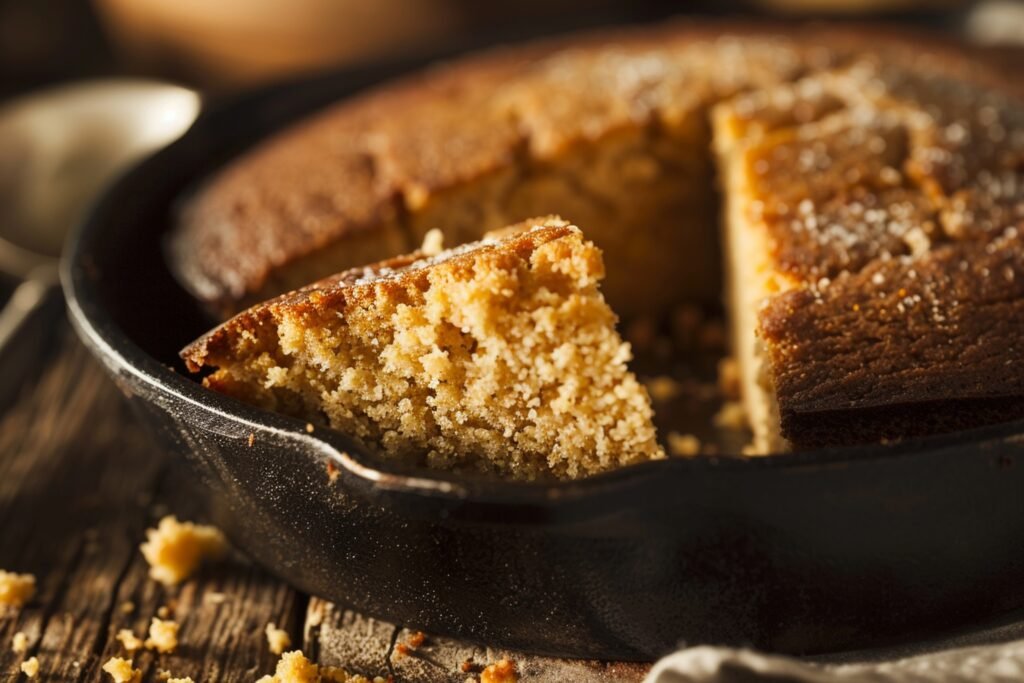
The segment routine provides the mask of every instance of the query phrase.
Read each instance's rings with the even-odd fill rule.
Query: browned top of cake
[[[742,96],[729,104],[730,125],[745,144],[740,160],[749,218],[768,233],[771,261],[783,285],[783,294],[767,297],[759,314],[761,338],[765,339],[784,433],[803,447],[929,433],[938,427],[920,414],[912,426],[893,412],[864,420],[863,434],[828,433],[823,413],[848,414],[922,403],[959,402],[959,410],[944,410],[945,429],[988,421],[970,413],[980,410],[994,419],[1024,415],[1024,368],[1017,362],[1024,324],[1024,105],[1014,94],[970,80],[938,63],[911,71],[876,57],[864,57],[843,68],[805,78],[792,86]],[[921,56],[924,66],[935,57]]]
[[[210,303],[237,301],[256,291],[273,270],[344,236],[375,228],[423,205],[431,193],[512,165],[524,155],[534,159],[550,158],[573,145],[593,140],[618,129],[672,122],[709,102],[749,87],[790,80],[809,69],[825,67],[847,55],[851,39],[807,41],[794,28],[780,34],[726,26],[721,29],[670,25],[662,29],[597,35],[501,51],[446,65],[345,102],[261,144],[216,175],[185,209],[170,248],[176,273],[198,298]]]
[[[577,228],[563,221],[551,218],[529,221],[510,227],[499,236],[464,245],[429,256],[420,251],[342,272],[252,307],[213,329],[183,349],[181,355],[193,373],[207,364],[218,365],[236,351],[230,345],[239,338],[251,337],[263,325],[276,325],[277,312],[286,309],[294,313],[307,312],[314,315],[330,312],[343,316],[346,310],[372,304],[381,297],[402,299],[409,286],[424,290],[428,285],[428,271],[433,266],[444,264],[454,271],[473,267],[481,253],[500,251],[517,258],[525,258],[540,245],[577,232]]]

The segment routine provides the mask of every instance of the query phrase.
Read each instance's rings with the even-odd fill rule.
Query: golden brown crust
[[[876,57],[863,57],[844,69],[812,75],[792,86],[746,95],[718,108],[722,128],[741,139],[730,162],[737,179],[729,191],[742,200],[749,232],[767,237],[763,266],[784,293],[762,292],[758,331],[767,354],[782,433],[794,448],[876,441],[951,430],[1024,415],[1024,367],[1015,361],[1024,327],[1024,250],[1019,236],[1024,229],[1024,104],[1011,93],[985,86],[954,68],[942,73],[927,52],[894,65]],[[805,112],[801,117],[783,116],[780,112]]]
[[[180,354],[191,371],[197,372],[205,365],[221,365],[239,338],[254,334],[260,326],[276,324],[277,312],[287,309],[294,314],[320,314],[329,311],[342,316],[348,308],[371,304],[379,297],[401,298],[407,287],[427,288],[429,267],[442,263],[454,269],[470,267],[481,253],[499,249],[520,259],[535,250],[539,245],[577,231],[574,227],[554,217],[544,217],[507,227],[499,236],[443,252],[434,258],[418,251],[342,272],[254,306],[216,327],[184,348]]]
[[[670,26],[656,30],[611,32],[504,50],[442,66],[340,104],[272,138],[230,164],[203,187],[184,210],[170,245],[171,262],[180,280],[199,299],[220,310],[234,309],[261,289],[274,272],[331,243],[394,224],[403,210],[415,213],[435,193],[513,166],[521,159],[548,160],[576,143],[594,140],[614,131],[646,125],[660,118],[670,123],[707,99],[727,94],[741,87],[793,77],[810,57],[792,40],[763,31],[739,28],[739,36],[768,33],[752,42],[722,34],[716,29]],[[417,247],[410,239],[401,251]]]

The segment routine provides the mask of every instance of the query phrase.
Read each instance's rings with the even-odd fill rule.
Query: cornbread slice
[[[439,467],[477,469],[522,479],[583,476],[664,455],[655,438],[649,396],[627,367],[631,349],[615,332],[616,317],[597,288],[605,272],[600,251],[575,227],[552,216],[523,223],[495,236],[429,257],[416,253],[340,274],[247,310],[185,348],[181,354],[193,372],[207,365],[218,369],[205,379],[206,386],[259,406],[335,427],[389,456]]]
[[[908,69],[865,57],[844,68],[815,74],[790,86],[750,92],[717,105],[713,112],[714,134],[726,204],[724,224],[730,274],[728,282],[735,351],[740,365],[744,405],[755,435],[754,451],[762,453],[889,440],[950,431],[1024,416],[1024,378],[1017,360],[1024,323],[1024,107],[1006,93],[926,67]]]

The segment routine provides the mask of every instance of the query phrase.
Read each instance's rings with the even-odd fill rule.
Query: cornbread
[[[216,174],[185,204],[169,246],[169,257],[179,281],[211,309],[226,314],[339,271],[417,249],[429,229],[440,228],[451,246],[478,239],[486,232],[536,216],[557,213],[576,221],[610,258],[606,294],[620,315],[656,311],[689,298],[715,299],[719,280],[717,243],[710,229],[715,213],[706,105],[741,89],[795,78],[810,64],[828,64],[834,55],[818,46],[807,49],[789,36],[731,34],[671,25],[661,30],[579,38],[503,50],[447,65],[346,101],[263,143]],[[678,254],[688,254],[687,267],[679,268]]]
[[[29,658],[20,664],[20,670],[29,679],[36,677],[40,667],[39,662],[37,657],[34,656]]]
[[[145,648],[153,650],[163,654],[171,653],[178,647],[178,636],[179,624],[171,620],[166,620],[154,617],[151,621],[148,633],[148,637],[144,644]]]
[[[528,479],[544,476],[577,477],[664,455],[656,441],[649,396],[626,366],[631,352],[615,331],[616,318],[597,288],[604,273],[601,252],[573,226],[553,217],[524,223],[494,237],[428,257],[418,253],[341,274],[253,308],[217,328],[181,352],[193,371],[208,365],[218,369],[204,380],[207,386],[254,404],[332,426],[356,437],[387,456],[440,467],[472,469]]]
[[[516,683],[519,679],[516,667],[513,661],[506,659],[502,659],[485,667],[480,676],[480,683]]]
[[[178,521],[175,516],[165,516],[159,522],[157,528],[146,530],[147,541],[139,547],[150,567],[150,577],[167,585],[177,584],[189,577],[198,567],[203,560],[220,558],[226,551],[226,541],[220,531],[213,527]]]
[[[130,629],[121,629],[116,634],[115,639],[120,642],[125,651],[130,655],[143,648],[145,644],[143,640],[135,635]]]
[[[131,660],[117,657],[112,657],[103,664],[102,670],[110,675],[115,683],[138,683],[141,679],[141,670],[133,668]]]
[[[34,576],[26,573],[22,574],[0,570],[0,608],[20,608],[34,596],[36,588],[36,580]]]
[[[235,312],[249,303],[376,256],[445,242],[458,245],[531,215],[558,212],[579,223],[607,256],[606,296],[637,344],[654,344],[656,326],[667,317],[687,345],[712,347],[729,335],[736,362],[726,383],[738,387],[743,406],[727,405],[716,422],[727,429],[747,423],[755,436],[749,454],[898,440],[1024,417],[1024,365],[1018,361],[1024,314],[1024,110],[1019,84],[1000,80],[965,50],[916,36],[818,27],[667,27],[573,38],[467,58],[337,105],[261,144],[209,179],[179,215],[168,253],[177,278],[210,310]],[[393,454],[420,447],[428,465],[461,465],[452,445],[478,445],[477,436],[446,433],[444,449],[409,435],[409,425],[371,426],[343,414],[325,420]],[[266,387],[255,392],[224,368],[232,364],[226,351],[208,385],[269,408],[315,418],[317,401],[279,390],[291,370],[267,357]],[[724,279],[731,330],[701,325],[693,315],[717,297]],[[548,464],[556,476],[578,476],[635,460],[598,458],[575,469]],[[531,477],[544,470],[514,462],[491,470]],[[377,412],[398,413],[405,395],[394,390]],[[497,433],[491,430],[489,448],[496,453]]]
[[[276,624],[272,622],[265,627],[265,633],[268,643],[269,649],[273,654],[280,655],[291,646],[291,639],[286,630],[277,628]]]
[[[275,675],[261,677],[256,683],[386,683],[382,677],[376,677],[372,680],[357,674],[351,674],[341,668],[328,666],[319,666],[305,657],[301,651],[284,652],[276,666]]]
[[[811,75],[789,86],[754,91],[719,104],[714,111],[714,138],[723,176],[734,343],[740,366],[744,404],[759,453],[895,439],[978,425],[1024,415],[1024,371],[1017,362],[1024,326],[1024,118],[1020,101],[975,82],[948,65],[946,75],[924,57],[914,70],[869,55],[840,68]]]

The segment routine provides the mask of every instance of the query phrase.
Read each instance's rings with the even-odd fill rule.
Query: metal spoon
[[[58,299],[57,276],[60,253],[65,237],[98,194],[114,177],[140,158],[178,138],[190,126],[200,111],[200,97],[192,90],[164,83],[132,79],[97,80],[59,87],[23,97],[0,106],[0,272],[21,281],[0,314],[0,375],[4,376],[0,392],[10,394],[19,383],[14,377],[25,370],[25,343],[17,344],[20,332],[50,309],[60,309],[46,304]],[[7,402],[0,396],[0,407]]]

